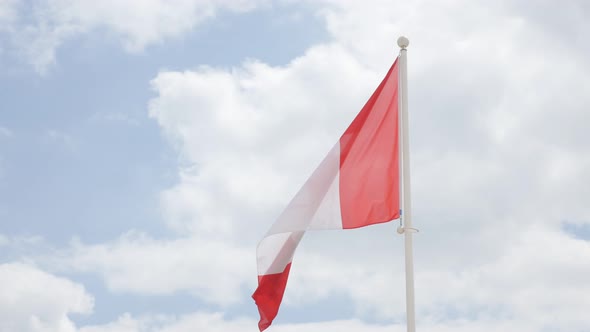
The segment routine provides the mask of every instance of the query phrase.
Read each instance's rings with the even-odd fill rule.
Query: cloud
[[[2,34],[11,31],[11,28],[17,16],[17,7],[18,3],[17,0],[0,0],[0,40],[2,40]],[[6,52],[6,47],[3,41],[0,45],[0,57]]]
[[[248,331],[256,328],[257,321],[249,318],[241,318],[227,319],[222,313],[200,312],[196,312],[181,316],[171,316],[157,315],[134,317],[128,314],[124,314],[116,321],[108,324],[82,327],[79,332],[186,332],[198,330],[204,330],[212,332],[223,332]],[[397,331],[406,331],[405,325],[400,323],[392,324],[372,324],[354,319],[317,322],[282,324],[276,324],[272,326],[272,331],[283,332],[291,332],[303,330],[313,332],[344,332],[363,331],[374,332]],[[417,328],[435,332],[466,331],[478,331],[482,332],[495,331],[532,331],[536,331],[535,329],[512,320],[500,321],[487,321],[485,326],[468,321],[457,320],[453,322],[444,323],[426,322]]]
[[[78,332],[133,332],[148,331],[146,328],[146,324],[140,320],[132,317],[128,314],[124,314],[115,321],[105,324],[93,326],[85,326],[80,328]],[[149,328],[149,332],[154,330]]]
[[[116,321],[108,324],[83,327],[78,331],[82,332],[177,332],[202,331],[215,332],[248,331],[256,328],[258,321],[248,318],[241,318],[227,319],[222,313],[208,312],[195,312],[190,314],[181,316],[171,316],[157,315],[134,317],[128,314],[124,314]],[[329,332],[367,331],[371,332],[392,331],[405,331],[405,327],[398,325],[380,325],[368,324],[358,320],[350,319],[352,320],[331,321],[311,323],[285,324],[277,324],[272,327],[273,331],[282,332],[300,331],[302,330],[314,332],[316,331]]]
[[[156,120],[181,157],[179,183],[163,192],[160,199],[164,218],[175,231],[202,234],[237,243],[254,243],[328,150],[374,88],[397,53],[394,38],[403,33],[411,37],[409,52],[412,167],[415,223],[423,230],[416,239],[418,311],[443,326],[458,316],[483,330],[501,323],[522,327],[582,329],[583,311],[567,312],[571,305],[586,311],[590,304],[574,295],[581,284],[552,288],[556,270],[568,279],[588,272],[566,257],[587,255],[588,243],[565,236],[560,227],[565,220],[590,221],[590,210],[584,200],[590,193],[587,186],[578,185],[590,177],[586,133],[589,76],[584,47],[564,44],[538,27],[538,17],[512,6],[466,2],[395,3],[375,1],[372,6],[352,1],[325,1],[319,10],[333,39],[313,47],[284,66],[271,66],[252,59],[232,68],[203,67],[181,72],[162,71],[151,83],[158,96],[150,102],[150,116]],[[358,241],[353,235],[311,234],[296,257],[285,302],[300,306],[340,292],[352,298],[359,315],[403,319],[403,270],[400,249],[392,255],[392,235],[367,230]],[[541,251],[549,242],[562,245],[551,254]],[[569,8],[559,12],[564,18],[574,14]],[[567,21],[566,31],[583,21]],[[386,261],[395,267],[378,269]],[[561,45],[557,50],[545,45]]]
[[[503,248],[497,250],[504,252],[495,260],[484,260],[470,268],[452,269],[448,270],[424,268],[417,270],[417,284],[424,285],[418,297],[422,313],[442,321],[449,321],[449,315],[476,322],[486,318],[501,321],[512,320],[537,329],[567,329],[578,330],[583,329],[585,316],[582,311],[571,310],[572,306],[586,310],[590,304],[587,300],[574,295],[580,291],[584,292],[588,285],[578,277],[588,272],[587,268],[578,262],[590,253],[590,243],[572,238],[553,229],[544,229],[535,227],[518,232],[519,236],[518,240],[501,243]],[[560,243],[550,253],[545,250],[547,243]]]
[[[89,314],[92,310],[94,298],[86,292],[84,287],[67,279],[52,275],[33,266],[21,263],[6,263],[0,265],[0,331],[12,331],[35,332],[47,331],[72,332],[76,331],[74,323],[69,319],[68,314],[73,313]]]
[[[128,232],[112,243],[92,245],[85,245],[75,240],[71,247],[57,256],[52,255],[42,260],[44,264],[57,270],[93,273],[101,276],[110,290],[116,293],[130,293],[146,295],[166,295],[181,292],[187,292],[207,302],[222,305],[233,304],[242,300],[242,287],[246,284],[251,288],[255,280],[255,267],[249,263],[254,261],[254,253],[224,243],[211,241],[206,238],[180,238],[172,240],[157,240],[138,232]]]
[[[245,318],[227,319],[220,313],[197,312],[191,314],[177,317],[171,316],[153,316],[133,317],[127,314],[122,316],[115,322],[103,325],[84,327],[80,329],[80,332],[185,332],[200,330],[198,331],[218,332],[243,331],[255,329],[257,325],[257,321]],[[273,326],[273,330],[279,332],[287,332],[304,330],[313,332],[317,331],[328,332],[332,331],[344,332],[361,330],[370,332],[393,331],[403,331],[402,326],[378,325],[373,325],[364,323],[358,320],[348,320],[344,321],[331,321],[314,323],[296,324],[286,324]]]
[[[0,31],[6,29],[8,25],[12,23],[16,19],[17,13],[17,6],[18,2],[15,0],[0,0]]]
[[[189,230],[231,235],[252,233],[252,227],[260,235],[260,220],[269,219],[268,214],[276,214],[280,206],[294,193],[332,145],[368,92],[372,83],[379,78],[378,74],[368,71],[337,45],[322,45],[310,49],[306,54],[283,67],[272,67],[259,62],[246,62],[243,67],[234,69],[230,72],[203,67],[196,71],[178,72],[161,72],[151,83],[159,96],[150,102],[150,116],[158,122],[169,139],[178,149],[185,167],[180,169],[181,183],[163,193],[162,200],[165,217],[172,227],[181,231]],[[238,218],[252,222],[236,222]]]
[[[395,38],[402,33],[410,36],[409,60],[413,202],[416,227],[422,230],[415,238],[417,312],[420,326],[431,331],[495,331],[584,330],[590,303],[581,295],[590,291],[583,277],[590,273],[583,263],[590,254],[590,242],[568,236],[561,228],[565,221],[587,226],[590,221],[589,195],[590,167],[587,133],[590,75],[587,46],[563,41],[558,37],[568,31],[584,31],[587,20],[580,20],[575,6],[560,6],[552,16],[554,33],[548,34],[542,11],[528,11],[507,2],[404,2],[376,1],[369,5],[355,1],[313,2],[332,39],[310,47],[304,54],[279,67],[251,59],[227,69],[201,66],[193,70],[159,72],[151,83],[156,96],[149,102],[149,114],[179,154],[178,182],[160,193],[161,217],[179,238],[160,239],[134,231],[103,244],[75,243],[38,261],[58,271],[92,273],[101,276],[111,292],[156,295],[187,292],[206,302],[229,308],[233,304],[253,305],[249,297],[255,282],[254,250],[256,242],[336,140],[376,86],[397,53]],[[317,232],[307,235],[295,259],[282,313],[311,306],[336,296],[344,296],[355,310],[353,320],[276,325],[276,331],[403,330],[404,313],[404,279],[402,241],[391,224],[344,232]],[[105,23],[133,51],[194,28],[196,1],[154,14],[150,11],[135,13],[128,26],[109,12],[122,5],[56,2],[46,8],[67,8],[44,28],[57,42],[42,49],[52,50],[69,37]],[[124,315],[109,324],[84,327],[85,331],[183,331],[205,325],[213,331],[252,329],[257,321],[252,317],[227,321],[221,314],[200,313],[180,317]],[[160,15],[169,15],[162,22],[186,13],[190,19],[158,31]],[[155,25],[146,30],[134,24],[136,15]],[[394,325],[366,324],[370,320]]]
[[[113,34],[128,52],[140,52],[149,45],[160,43],[167,39],[181,37],[221,11],[246,12],[266,3],[266,0],[219,1],[214,2],[202,0],[184,0],[171,3],[163,0],[99,1],[43,0],[28,6],[19,6],[18,22],[13,22],[11,37],[16,48],[21,51],[27,61],[41,74],[45,73],[49,67],[56,62],[56,50],[69,39],[103,28],[107,34]],[[14,19],[15,6],[7,6],[5,11],[0,14]]]

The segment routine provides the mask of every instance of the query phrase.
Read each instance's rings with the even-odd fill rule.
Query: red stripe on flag
[[[264,275],[258,277],[258,287],[252,296],[258,308],[260,316],[259,329],[261,332],[270,326],[277,314],[286,286],[290,270],[291,264],[290,262],[281,273]]]
[[[396,60],[384,79],[340,139],[340,201],[343,229],[363,227],[372,224],[385,222],[399,218],[399,192],[400,184],[399,177],[398,92],[398,68]]]

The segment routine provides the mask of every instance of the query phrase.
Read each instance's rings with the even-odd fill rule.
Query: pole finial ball
[[[402,36],[398,38],[397,43],[400,48],[405,49],[409,46],[409,39],[403,36]]]

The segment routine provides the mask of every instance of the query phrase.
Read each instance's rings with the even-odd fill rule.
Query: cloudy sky
[[[590,306],[590,61],[590,5],[585,1],[507,1],[177,0],[76,1],[72,0],[0,0],[0,332],[120,332],[257,331],[258,312],[250,296],[256,286],[255,246],[270,225],[361,108],[397,55],[396,37],[408,35],[409,91],[414,221],[420,232],[415,239],[416,302],[418,331],[588,331]],[[403,244],[395,222],[351,231],[324,231],[307,234],[296,255],[283,305],[271,331],[374,332],[405,331]]]

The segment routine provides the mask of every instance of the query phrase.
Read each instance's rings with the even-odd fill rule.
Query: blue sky
[[[69,42],[59,49],[57,62],[41,76],[9,50],[2,60],[3,66],[9,69],[2,79],[2,98],[6,110],[1,123],[13,133],[3,144],[3,214],[14,223],[7,223],[7,231],[17,234],[32,234],[41,231],[48,240],[63,242],[76,235],[92,242],[107,240],[130,228],[140,228],[162,232],[155,207],[158,191],[177,180],[173,171],[178,159],[171,147],[161,136],[158,126],[146,116],[146,103],[153,95],[148,82],[161,70],[187,69],[202,65],[229,67],[237,65],[245,58],[256,58],[271,64],[285,63],[305,50],[310,44],[321,40],[325,33],[309,11],[289,5],[287,10],[296,10],[303,17],[295,21],[277,9],[269,8],[245,15],[225,13],[217,21],[209,22],[199,30],[161,45],[151,46],[140,54],[126,54],[119,45],[98,31],[82,39]],[[261,42],[275,46],[264,51]],[[41,223],[39,219],[50,218],[51,222]],[[32,205],[37,208],[29,211],[24,207]],[[30,10],[30,4],[21,10]]]
[[[231,68],[247,58],[256,58],[271,64],[285,63],[305,50],[312,43],[327,37],[314,14],[303,6],[286,5],[279,8],[267,8],[246,14],[223,13],[214,21],[208,22],[198,30],[160,45],[153,45],[140,54],[126,54],[118,44],[98,31],[78,40],[66,42],[58,51],[58,59],[41,75],[10,50],[2,59],[3,67],[10,68],[0,82],[3,102],[2,127],[11,133],[2,141],[2,182],[1,197],[2,233],[17,237],[40,236],[50,246],[62,246],[74,238],[90,243],[102,243],[130,229],[139,229],[161,239],[171,235],[163,223],[157,208],[158,192],[178,181],[175,171],[180,161],[174,150],[162,136],[156,123],[147,118],[146,103],[154,94],[148,83],[160,70],[192,68],[203,64]],[[73,320],[80,323],[103,323],[116,319],[121,312],[140,314],[146,312],[181,314],[200,308],[203,304],[193,297],[182,293],[153,297],[119,295],[110,293],[95,276],[72,275],[91,290],[98,304],[92,316],[72,316]],[[228,313],[254,310],[250,308],[232,308]],[[31,10],[32,5],[27,3],[21,10]],[[21,253],[17,252],[6,258],[13,258]],[[36,24],[25,19],[24,24]],[[294,13],[301,16],[293,20]],[[263,47],[272,43],[273,48]]]
[[[0,0],[0,319],[0,331],[116,332],[255,331],[258,316],[250,296],[256,283],[255,248],[267,228],[354,117],[397,55],[396,38],[401,35],[409,36],[409,78],[414,221],[420,232],[415,241],[418,329],[436,331],[585,331],[590,307],[588,275],[590,211],[586,203],[590,178],[590,147],[587,134],[590,70],[584,32],[589,30],[588,4],[574,1],[558,6],[544,0],[532,7],[527,1],[389,2],[254,0],[218,1],[186,0],[173,3],[161,0],[108,2],[43,0],[35,1]],[[394,222],[353,231],[309,233],[298,249],[284,302],[272,331],[405,331],[403,244]]]

